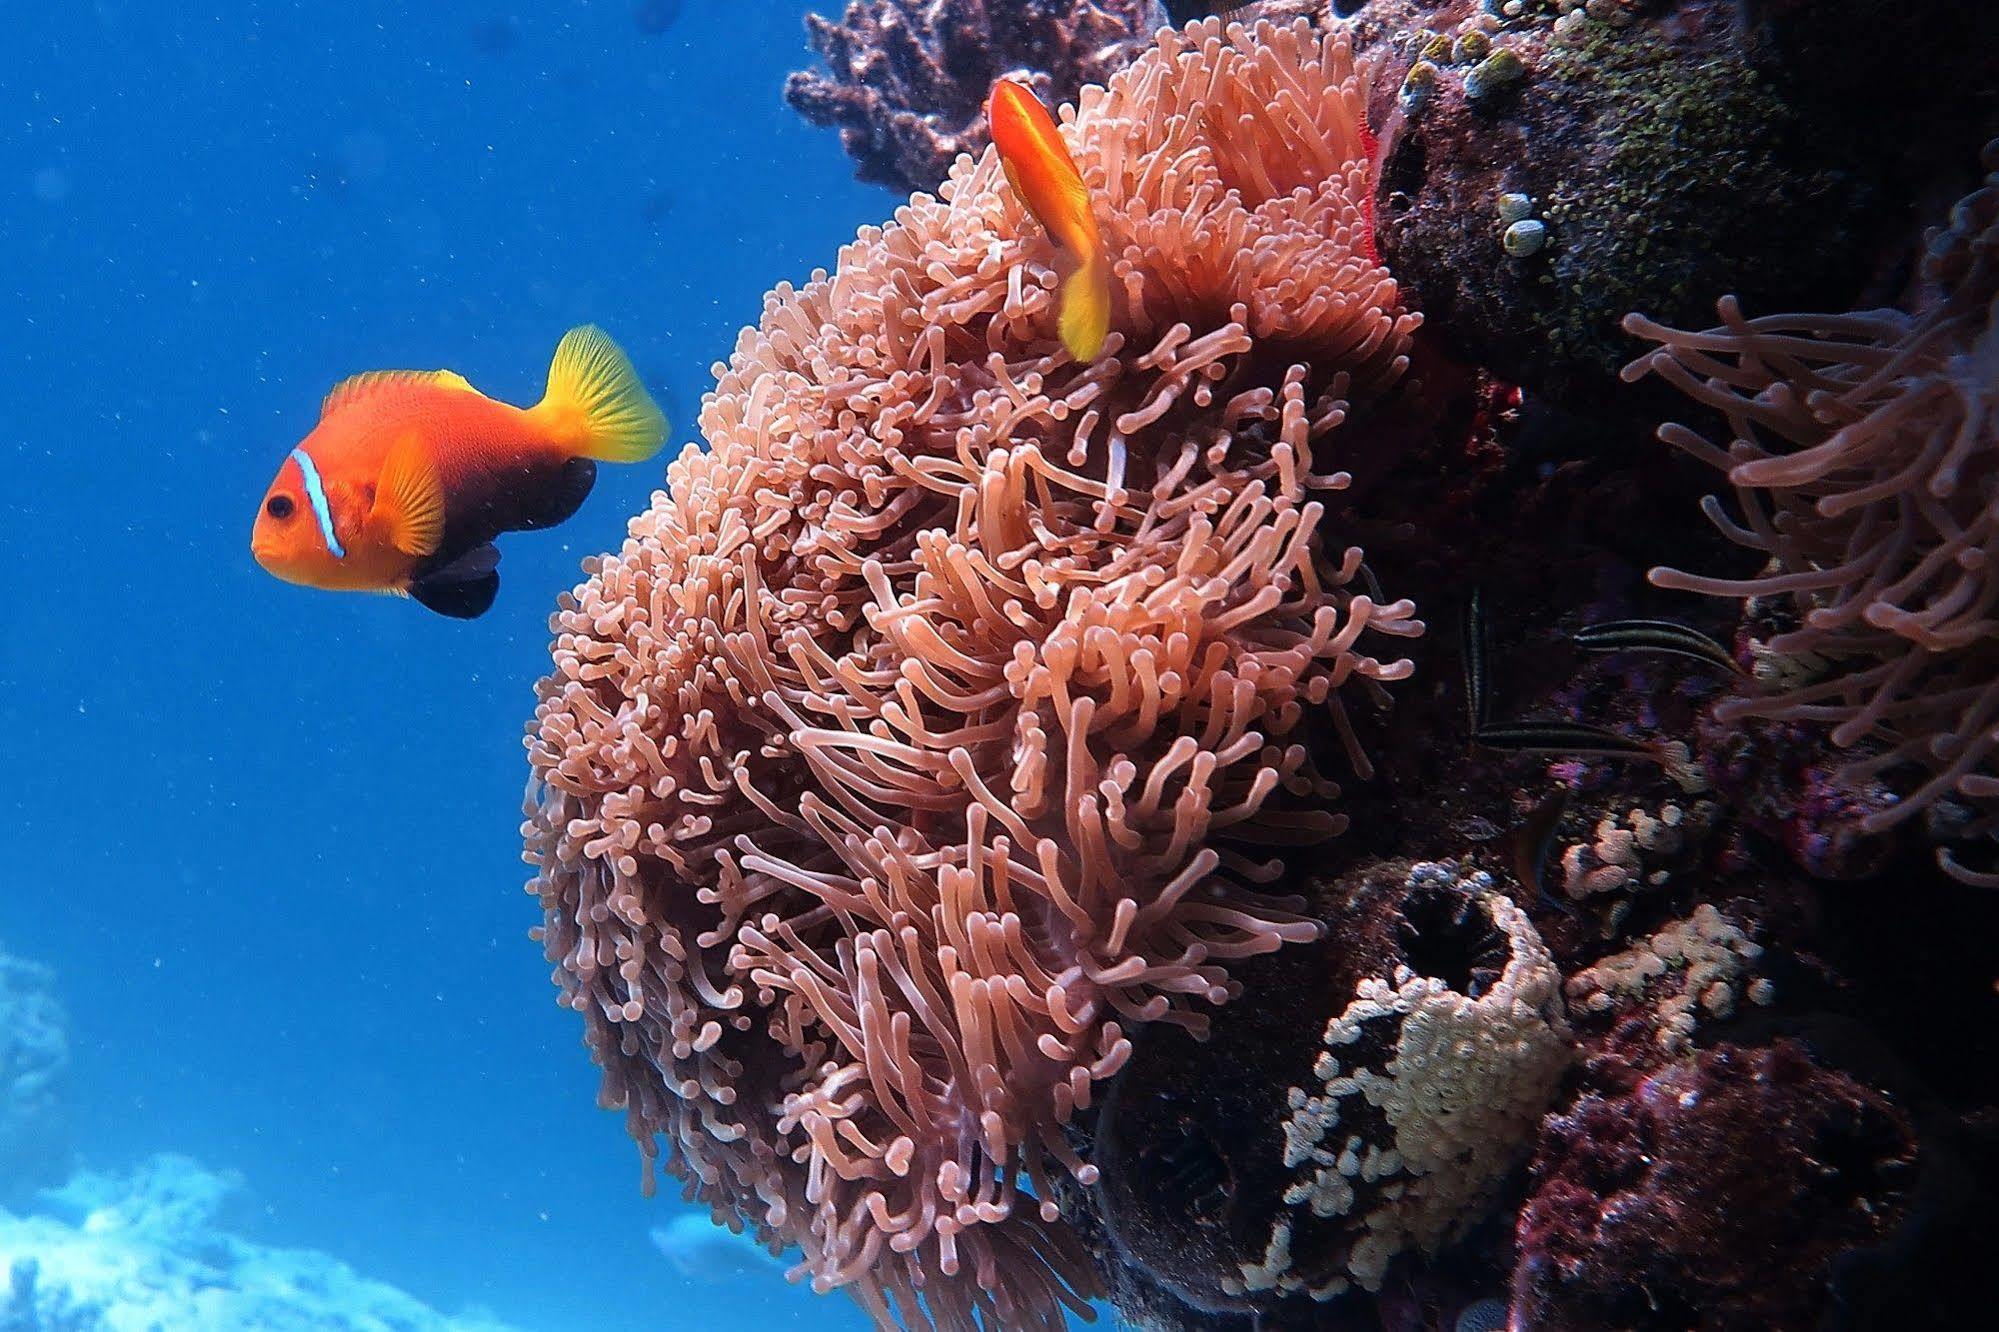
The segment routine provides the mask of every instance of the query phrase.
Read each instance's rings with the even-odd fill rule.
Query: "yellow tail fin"
[[[648,395],[628,358],[606,333],[592,324],[571,329],[559,343],[550,367],[545,398],[530,411],[554,442],[578,455],[611,462],[634,463],[653,457],[664,443],[668,427],[664,415]]]
[[[1061,339],[1073,357],[1082,362],[1095,361],[1107,337],[1110,317],[1110,266],[1102,254],[1091,256],[1063,282],[1060,295],[1058,326]]]

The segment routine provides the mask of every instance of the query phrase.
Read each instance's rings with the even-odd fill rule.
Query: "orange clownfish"
[[[996,81],[987,106],[992,135],[1008,180],[1016,195],[1064,250],[1075,268],[1062,280],[1059,308],[1059,332],[1064,345],[1077,360],[1087,362],[1099,355],[1107,335],[1110,316],[1110,272],[1087,189],[1051,115],[1027,88],[1010,79]]]
[[[360,374],[338,384],[325,398],[318,424],[288,456],[262,501],[250,541],[257,563],[281,580],[318,588],[404,594],[437,613],[460,618],[475,618],[490,608],[498,588],[496,537],[502,532],[553,527],[573,514],[593,488],[596,461],[639,462],[654,456],[666,438],[667,424],[622,351],[597,327],[570,330],[555,351],[542,401],[525,410],[485,396],[452,371],[385,371]]]

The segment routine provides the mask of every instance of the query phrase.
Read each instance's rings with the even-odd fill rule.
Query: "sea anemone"
[[[1654,569],[1655,584],[1712,595],[1789,602],[1791,626],[1757,645],[1762,688],[1718,705],[1717,719],[1763,718],[1828,724],[1834,745],[1863,748],[1845,776],[1854,781],[1914,774],[1902,798],[1865,816],[1862,830],[1878,833],[1929,810],[1943,868],[1960,880],[1999,887],[1999,874],[1967,865],[1953,848],[1999,831],[1999,335],[1992,316],[1999,289],[1999,140],[1985,154],[1988,177],[1932,235],[1922,268],[1929,294],[1912,315],[1895,309],[1745,319],[1733,298],[1720,301],[1721,327],[1697,333],[1666,328],[1634,314],[1625,328],[1662,344],[1625,368],[1627,381],[1654,372],[1722,415],[1733,437],[1725,449],[1682,425],[1665,425],[1660,437],[1727,472],[1744,516],[1735,522],[1712,497],[1706,511],[1727,537],[1769,558],[1765,571],[1741,580]]]
[[[555,975],[650,1166],[665,1138],[668,1167],[723,1220],[802,1251],[815,1287],[848,1287],[879,1321],[952,1328],[1057,1326],[1096,1283],[1052,1196],[1051,1164],[1091,1181],[1072,1117],[1128,1056],[1136,1023],[1193,1027],[1235,991],[1228,964],[1319,931],[1276,887],[1273,849],[1316,842],[1342,826],[1325,758],[1366,768],[1347,710],[1411,668],[1369,655],[1370,640],[1420,633],[1411,604],[1368,594],[1361,550],[1328,547],[1321,494],[1348,478],[1315,472],[1404,371],[1414,325],[1370,245],[1368,138],[1351,48],[1304,25],[1246,29],[1212,20],[1169,32],[1106,89],[1089,88],[1064,130],[1093,195],[1116,277],[1113,335],[1096,362],[1077,364],[1056,339],[1054,250],[987,153],[844,249],[836,272],[772,292],[703,406],[706,448],[685,451],[617,554],[592,561],[554,619],[554,672],[540,684],[525,835]]]

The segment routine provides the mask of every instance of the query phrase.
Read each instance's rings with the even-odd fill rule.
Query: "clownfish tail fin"
[[[1066,348],[1080,362],[1093,362],[1101,351],[1108,334],[1111,298],[1109,262],[1100,251],[1089,255],[1062,283],[1059,306],[1059,334]]]
[[[553,442],[573,455],[620,463],[640,462],[655,456],[666,439],[668,426],[663,414],[646,391],[629,359],[610,337],[593,324],[570,329],[558,345],[550,367],[545,397],[529,412]]]

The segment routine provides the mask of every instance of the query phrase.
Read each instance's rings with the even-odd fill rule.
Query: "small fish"
[[[1645,619],[1633,619],[1602,622],[1584,627],[1572,636],[1579,647],[1591,652],[1651,651],[1694,659],[1721,668],[1739,676],[1746,673],[1727,647],[1706,634],[1677,622]]]
[[[1524,719],[1481,726],[1472,736],[1477,744],[1490,749],[1523,754],[1535,753],[1571,756],[1593,756],[1639,758],[1665,764],[1666,757],[1657,742],[1627,737],[1598,726],[1562,720]]]
[[[1540,801],[1519,826],[1515,834],[1514,859],[1516,878],[1523,886],[1532,888],[1541,901],[1572,917],[1577,915],[1575,908],[1547,891],[1543,874],[1550,849],[1570,799],[1569,789],[1565,785]]]
[[[1462,651],[1465,695],[1470,729],[1475,732],[1488,722],[1490,710],[1486,665],[1486,641],[1480,589],[1474,585],[1464,605],[1461,622]]]
[[[1065,251],[1065,266],[1071,267],[1062,282],[1059,306],[1059,333],[1064,344],[1077,361],[1090,362],[1099,354],[1107,336],[1110,316],[1110,270],[1086,186],[1049,112],[1025,86],[1008,78],[994,84],[987,108],[994,141],[1012,191]]]
[[[524,409],[487,397],[452,371],[380,371],[353,376],[336,386],[323,402],[319,423],[288,456],[263,499],[250,541],[256,562],[279,579],[315,588],[404,594],[441,615],[473,619],[491,607],[499,584],[494,538],[502,532],[551,528],[573,515],[593,487],[597,461],[639,462],[654,456],[666,438],[666,422],[623,353],[601,329],[586,325],[569,331],[556,349],[542,401]]]

